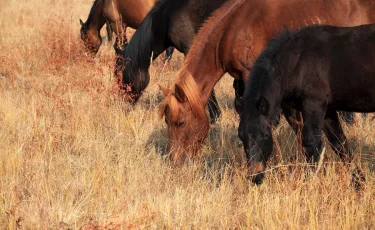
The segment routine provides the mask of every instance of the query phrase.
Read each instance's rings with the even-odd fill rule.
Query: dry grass
[[[254,229],[375,229],[374,168],[375,136],[374,132],[375,124],[368,119],[359,118],[356,126],[345,129],[352,142],[353,150],[367,175],[368,184],[360,193],[355,192],[350,185],[350,176],[328,146],[324,161],[324,168],[318,176],[305,180],[304,175],[303,158],[296,147],[294,135],[284,120],[274,133],[278,144],[263,185],[255,186],[246,180],[242,166],[244,156],[237,134],[238,117],[233,110],[233,93],[230,77],[224,77],[217,88],[220,103],[224,111],[222,120],[212,127],[204,152],[203,161],[191,162],[180,168],[171,167],[163,156],[167,140],[165,123],[158,118],[157,109],[162,97],[156,83],[167,85],[171,84],[183,59],[182,55],[176,54],[170,64],[164,68],[161,60],[154,62],[151,72],[152,81],[138,105],[132,108],[118,98],[113,82],[113,52],[111,46],[103,46],[94,61],[82,55],[82,45],[79,38],[79,17],[85,18],[92,1],[0,0],[0,170],[0,229],[162,229],[188,228],[219,229],[237,228]]]

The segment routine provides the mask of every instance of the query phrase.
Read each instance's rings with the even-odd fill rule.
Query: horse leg
[[[238,79],[234,79],[233,86],[235,90],[235,103],[234,101],[236,111],[239,115],[240,114],[242,105],[242,98],[245,90],[245,86],[243,80]]]
[[[296,139],[296,154],[294,159],[298,159],[299,153],[303,152],[302,145],[303,147],[302,140],[302,133],[301,131],[303,126],[302,117],[302,113],[283,103],[281,106],[283,114],[286,119],[288,123],[292,128],[297,138]]]
[[[174,47],[171,46],[167,48],[165,54],[165,62],[169,62],[169,61],[171,58],[174,51]]]
[[[208,103],[208,107],[210,118],[210,123],[212,124],[216,122],[221,116],[221,111],[216,98],[215,91],[213,90],[209,98]]]
[[[322,142],[321,137],[324,123],[325,111],[326,107],[324,103],[320,103],[315,101],[306,100],[304,104],[304,109],[303,107],[302,115],[304,123],[302,130],[302,140],[307,162],[310,163],[315,163],[319,162],[320,155],[322,146]]]
[[[354,113],[350,112],[339,111],[340,114],[343,120],[344,121],[349,125],[353,125],[355,121],[354,118]]]
[[[111,43],[112,41],[113,36],[111,27],[109,23],[107,22],[106,21],[106,26],[107,36],[108,42]]]
[[[126,37],[126,31],[127,25],[123,22],[122,17],[117,7],[113,2],[114,1],[105,1],[103,6],[102,13],[104,17],[109,24],[112,30],[116,35],[116,41],[114,45],[115,49],[123,50],[124,48],[124,44],[127,42]]]
[[[113,21],[110,23],[111,29],[115,32],[116,36],[116,40],[114,45],[114,49],[120,50],[124,50],[125,47],[127,43],[126,32],[127,25],[125,23],[121,23],[120,19],[115,21]]]
[[[289,125],[290,125],[297,136],[299,135],[302,128],[302,119],[301,112],[300,112],[285,104],[282,104],[281,106],[283,114],[287,121]]]
[[[329,142],[336,154],[340,157],[342,161],[346,162],[349,166],[353,160],[353,156],[350,150],[348,142],[341,125],[339,121],[338,115],[336,111],[327,111],[326,117],[326,121],[323,129],[326,135]],[[358,166],[355,166],[355,169],[352,174],[352,181],[356,189],[360,188],[362,183],[366,180],[364,175]]]
[[[121,30],[117,33],[116,44],[118,49],[124,50],[127,45],[128,41],[126,35],[126,33],[127,25],[123,23],[120,27],[121,27]]]

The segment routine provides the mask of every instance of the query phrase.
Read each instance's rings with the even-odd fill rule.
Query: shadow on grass
[[[168,155],[167,149],[168,141],[168,134],[166,128],[156,128],[158,129],[154,129],[150,135],[145,145],[145,149],[149,152],[155,149],[156,154],[160,155],[163,159],[164,158]]]

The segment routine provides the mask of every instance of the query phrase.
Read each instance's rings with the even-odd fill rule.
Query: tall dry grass
[[[367,176],[368,183],[361,192],[355,192],[350,185],[350,175],[327,145],[323,169],[318,176],[306,180],[302,156],[297,148],[294,134],[284,120],[274,133],[278,144],[263,185],[255,186],[246,180],[243,167],[244,154],[237,136],[238,117],[233,110],[233,92],[230,78],[226,76],[217,86],[219,102],[224,111],[222,120],[212,126],[203,154],[202,160],[190,162],[179,168],[171,166],[164,156],[167,139],[166,127],[163,120],[159,120],[157,110],[162,97],[156,84],[171,85],[184,57],[177,53],[165,68],[161,59],[154,62],[151,71],[152,81],[138,105],[133,108],[117,96],[112,72],[113,66],[113,52],[111,46],[103,46],[95,59],[90,59],[83,55],[83,48],[79,38],[79,17],[85,18],[91,5],[91,0],[84,1],[0,0],[0,193],[0,229],[178,229],[182,228],[225,229],[233,228],[256,229],[375,229],[374,177],[375,125],[371,120],[358,117],[358,122],[352,127],[345,127],[354,151]]]

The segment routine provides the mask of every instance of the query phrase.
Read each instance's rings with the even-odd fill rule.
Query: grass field
[[[138,104],[132,107],[118,96],[113,73],[114,56],[112,45],[103,45],[95,60],[83,55],[83,45],[79,37],[79,18],[86,19],[92,0],[21,0],[0,0],[0,229],[223,229],[375,229],[375,121],[357,115],[357,123],[352,127],[344,127],[357,160],[366,173],[368,184],[358,193],[350,185],[350,174],[328,146],[324,155],[324,171],[306,181],[304,159],[297,145],[295,136],[284,120],[274,131],[276,145],[263,185],[257,187],[245,179],[244,152],[237,136],[238,116],[234,111],[233,101],[232,79],[226,75],[218,84],[216,89],[223,114],[222,119],[211,127],[201,160],[192,161],[181,167],[173,167],[166,158],[167,130],[163,119],[159,119],[157,109],[163,97],[156,83],[168,86],[172,84],[184,57],[176,52],[171,62],[165,66],[162,59],[158,59],[152,64],[150,85]]]

